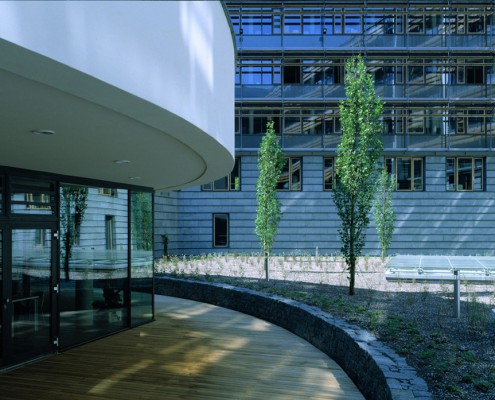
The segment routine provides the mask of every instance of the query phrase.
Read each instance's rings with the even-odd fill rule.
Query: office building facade
[[[344,63],[353,55],[362,55],[375,82],[375,90],[385,103],[381,118],[384,149],[382,163],[396,178],[397,188],[393,196],[396,224],[390,252],[394,254],[429,254],[494,255],[495,247],[491,239],[495,233],[494,87],[495,83],[494,47],[495,43],[494,1],[351,1],[346,2],[328,1],[227,1],[229,12],[235,31],[238,51],[235,112],[236,166],[229,176],[211,183],[157,198],[157,208],[163,211],[160,234],[167,234],[169,253],[190,254],[221,252],[251,253],[260,251],[253,225],[256,211],[255,186],[257,175],[257,151],[268,120],[273,121],[288,160],[278,185],[283,214],[273,253],[315,253],[338,254],[340,247],[338,232],[339,221],[332,198],[336,150],[341,138],[338,103],[344,96]],[[367,232],[366,254],[380,254],[373,222]],[[156,236],[156,248],[161,251],[162,237]]]

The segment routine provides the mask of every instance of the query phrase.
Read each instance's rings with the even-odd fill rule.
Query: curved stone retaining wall
[[[368,400],[431,400],[432,398],[423,379],[419,378],[413,368],[407,365],[405,359],[399,356],[391,349],[380,342],[367,331],[347,323],[315,307],[281,297],[223,284],[218,284],[164,277],[155,280],[155,293],[198,301],[224,307],[257,317],[282,327],[304,339],[336,361],[349,376]]]

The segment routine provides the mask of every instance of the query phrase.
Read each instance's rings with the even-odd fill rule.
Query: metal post
[[[460,318],[460,281],[459,270],[454,270],[454,318]]]

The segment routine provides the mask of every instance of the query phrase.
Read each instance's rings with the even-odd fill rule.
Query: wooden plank
[[[246,315],[214,306],[170,297],[157,296],[155,322],[88,344],[28,366],[0,375],[0,398],[7,400],[72,399],[117,400],[194,399],[202,400],[217,399],[335,399],[362,400],[363,396],[335,362],[300,338],[279,327]]]

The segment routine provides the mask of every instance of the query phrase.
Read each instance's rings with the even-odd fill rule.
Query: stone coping
[[[279,296],[224,284],[212,283],[167,277],[156,277],[155,282],[155,293],[188,299],[211,304],[241,312],[267,321],[282,327],[304,339],[336,361],[349,376],[365,397],[370,400],[429,400],[433,399],[424,380],[417,375],[414,369],[407,364],[404,358],[396,354],[392,349],[378,341],[374,335],[367,331],[324,312],[319,308]]]

